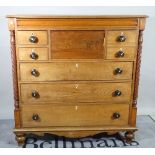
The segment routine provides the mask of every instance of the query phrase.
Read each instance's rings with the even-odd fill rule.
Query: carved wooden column
[[[139,29],[138,44],[137,54],[135,68],[135,72],[134,87],[133,99],[131,113],[130,125],[134,127],[136,127],[136,123],[137,111],[137,104],[138,92],[139,80],[140,74],[141,58],[142,50],[143,36],[143,32],[145,28],[145,18],[140,18],[139,21]],[[134,131],[129,131],[125,133],[126,141],[131,142],[131,141],[134,137]]]
[[[135,63],[136,67],[135,72],[134,89],[133,97],[132,108],[131,113],[132,117],[131,117],[132,119],[130,120],[130,124],[135,127],[136,125],[137,108],[137,103],[138,93],[139,79],[140,73],[141,57],[142,50],[143,36],[143,30],[140,30],[139,32],[138,43],[137,56],[136,65]]]
[[[139,81],[140,72],[141,60],[142,49],[143,37],[143,32],[145,28],[145,26],[146,18],[139,18],[139,30],[138,45],[137,54],[136,67],[135,76],[134,87],[133,102],[132,106],[136,108],[137,106],[138,91]]]
[[[139,21],[139,30],[138,43],[137,54],[135,68],[136,66],[135,71],[134,87],[133,100],[132,105],[131,116],[132,114],[131,118],[133,119],[130,120],[130,124],[134,127],[136,126],[136,122],[137,110],[137,102],[138,94],[139,78],[140,74],[141,58],[142,50],[143,36],[143,32],[145,28],[145,18],[140,18]]]
[[[9,19],[9,20],[8,24],[9,22],[10,37],[10,41],[11,53],[12,65],[12,69],[13,85],[14,101],[14,108],[15,124],[15,128],[20,128],[20,120],[19,117],[20,119],[19,115],[20,117],[19,110],[19,98],[18,85],[17,78],[18,80],[17,75],[17,67],[16,54],[16,50],[15,35],[15,26],[14,19]]]
[[[17,66],[16,53],[16,49],[15,32],[15,22],[14,18],[9,18],[8,27],[9,25],[10,35],[10,41],[11,53],[12,65],[12,69],[13,85],[14,101],[14,113],[15,125],[15,129],[21,128],[20,112],[19,101],[18,83]],[[15,131],[16,137],[16,139],[19,145],[24,143],[25,139],[25,134],[23,133],[18,132],[16,133]]]
[[[143,36],[143,30],[141,30],[139,31],[138,44],[137,55],[136,66],[135,73],[134,88],[133,99],[131,113],[132,116],[129,118],[131,118],[130,122],[131,126],[135,127],[136,125],[137,108],[137,103],[138,93],[139,79],[140,73],[141,57],[142,50]],[[133,138],[134,140],[134,131],[127,131],[125,134],[126,143],[127,141],[129,144],[132,140]]]
[[[19,99],[18,90],[17,75],[17,68],[16,57],[16,53],[15,38],[15,32],[14,30],[10,30],[10,37],[11,51],[12,66],[13,83],[14,98],[14,104],[15,110],[18,110],[19,108]]]
[[[137,105],[138,92],[139,80],[140,73],[141,59],[142,50],[143,36],[143,32],[141,29],[139,32],[138,46],[137,55],[136,70],[135,75],[135,79],[134,84],[135,82],[134,88],[133,103],[133,107],[136,107]]]

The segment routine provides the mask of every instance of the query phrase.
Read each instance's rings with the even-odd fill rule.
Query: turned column
[[[140,18],[139,21],[139,29],[138,44],[137,51],[136,62],[134,63],[135,67],[135,74],[134,83],[133,100],[131,110],[130,125],[134,127],[136,127],[136,123],[137,111],[137,104],[138,92],[139,80],[140,74],[141,58],[142,50],[143,36],[143,32],[145,28],[145,18]],[[126,140],[129,142],[131,142],[134,137],[134,131],[129,131],[125,133]]]
[[[19,100],[18,83],[17,66],[16,53],[16,49],[15,32],[15,20],[14,18],[10,18],[8,23],[9,23],[10,39],[11,56],[12,64],[12,73],[13,83],[13,87],[14,103],[14,113],[15,125],[15,129],[17,129],[21,127],[20,115]],[[16,135],[16,139],[19,145],[24,143],[25,139],[25,134],[21,133],[15,133]]]

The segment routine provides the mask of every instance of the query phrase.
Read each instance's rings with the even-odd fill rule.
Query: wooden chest
[[[122,132],[127,141],[131,141],[134,137],[134,133],[137,129],[136,124],[137,98],[140,67],[142,44],[142,36],[145,25],[146,16],[8,16],[8,24],[9,24],[12,59],[13,82],[14,90],[14,98],[15,130],[16,138],[19,144],[24,142],[25,136],[29,133],[42,134],[47,133],[51,133],[63,136],[72,137],[81,137],[96,134],[102,132],[106,132],[110,134],[118,132]]]

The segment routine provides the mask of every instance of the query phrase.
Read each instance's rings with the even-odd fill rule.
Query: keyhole
[[[121,32],[121,36],[124,36],[124,34],[125,33]]]
[[[123,51],[122,47],[121,49],[120,47],[120,51]]]
[[[75,88],[77,89],[78,88],[78,84],[75,84]]]
[[[76,63],[75,67],[76,65],[76,69],[77,68],[80,66]]]

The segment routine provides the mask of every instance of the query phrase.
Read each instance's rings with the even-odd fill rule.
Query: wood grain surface
[[[22,108],[22,121],[23,127],[39,127],[58,126],[93,126],[100,126],[107,125],[111,126],[113,125],[117,126],[126,125],[128,124],[128,122],[129,104],[119,104],[121,105],[116,104],[112,104],[110,105],[95,105],[87,106],[89,105],[77,106],[63,106],[39,105],[35,106],[23,105]],[[113,115],[116,111],[120,114],[120,118],[119,119],[115,119],[114,120]],[[31,118],[34,114],[38,114],[39,118],[39,120],[35,121]]]
[[[98,102],[112,102],[110,103],[121,102],[128,103],[130,102],[131,92],[131,84],[130,82],[122,83],[114,83],[88,82],[81,82],[83,83],[78,82],[72,83],[74,82],[71,82],[67,83],[46,83],[38,84],[21,84],[21,96],[22,102],[31,104],[32,102],[36,102],[36,103],[40,102],[44,103],[48,102],[55,103],[59,102],[67,105],[71,102],[76,102],[74,103],[81,102],[94,102],[95,105],[97,101]],[[39,93],[39,97],[37,98],[32,97],[32,93],[33,91],[37,91]],[[117,90],[121,91],[121,96],[115,96],[114,93]]]
[[[104,53],[104,31],[51,31],[51,48],[52,58],[55,59],[79,59],[86,58],[84,59],[95,58],[102,58]]]
[[[20,77],[21,81],[48,81],[73,80],[118,80],[122,79],[131,80],[132,78],[132,71],[133,63],[131,62],[76,62],[55,62],[51,63],[20,63]],[[32,69],[36,69],[39,73],[38,77],[36,77],[32,75],[31,74]],[[116,68],[119,68],[123,70],[121,74],[116,75],[115,72]]]

